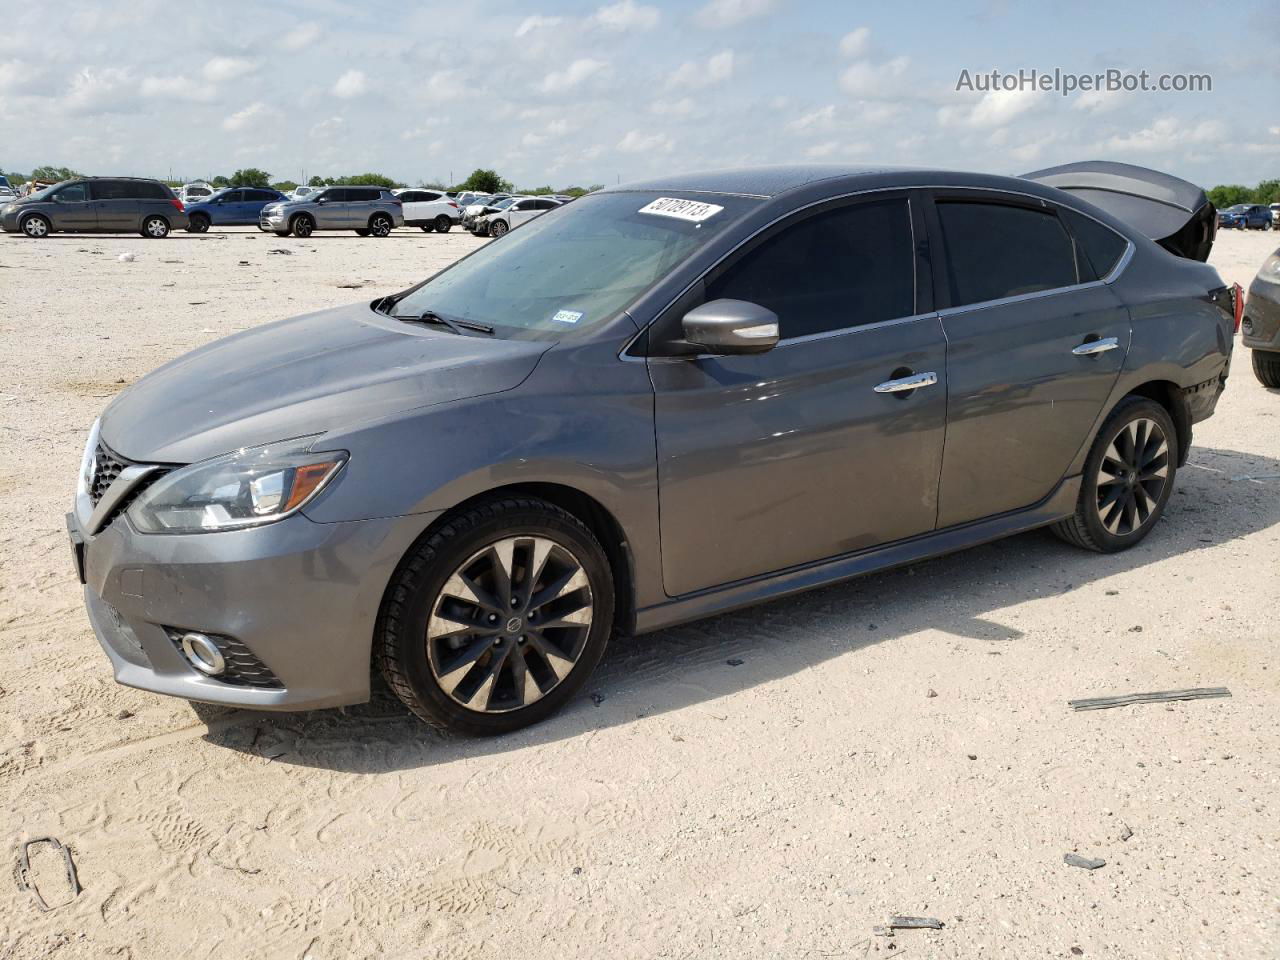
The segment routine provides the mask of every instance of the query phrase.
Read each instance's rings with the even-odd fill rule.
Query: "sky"
[[[1093,2],[787,2],[783,0],[427,2],[128,0],[86,2],[0,0],[0,169],[25,171],[46,163],[90,174],[196,178],[259,166],[278,180],[377,171],[409,183],[462,180],[475,167],[491,167],[521,187],[605,184],[702,168],[805,161],[942,167],[1011,174],[1082,159],[1122,160],[1167,171],[1207,186],[1280,177],[1280,21],[1269,2]],[[1114,70],[1210,74],[1210,92],[1074,92],[956,89],[962,75],[1056,69],[1079,75]]]

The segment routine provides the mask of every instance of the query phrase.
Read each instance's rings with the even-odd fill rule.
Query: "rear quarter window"
[[[1100,222],[1068,208],[1061,208],[1061,213],[1075,241],[1081,280],[1101,279],[1110,274],[1128,247],[1128,240]]]

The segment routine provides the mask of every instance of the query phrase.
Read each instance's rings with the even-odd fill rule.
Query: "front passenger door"
[[[96,204],[90,200],[88,183],[76,183],[62,188],[51,195],[52,204],[48,208],[54,229],[69,231],[94,231],[97,227],[97,219]]]
[[[649,368],[654,388],[664,586],[669,595],[677,596],[861,550],[933,530],[946,414],[946,346],[938,317],[929,308],[927,287],[918,297],[916,236],[924,233],[904,194],[833,203],[795,216],[756,238],[706,278],[703,300],[736,299],[763,305],[778,314],[782,340],[767,354],[686,358],[661,356],[663,341],[679,335],[679,316],[662,317],[651,333]],[[929,385],[897,391],[895,381],[926,373]],[[673,312],[683,313],[698,303],[686,299]]]
[[[323,202],[317,203],[314,208],[318,228],[323,229],[335,229],[344,228],[349,225],[346,198],[348,191],[341,188],[327,188],[323,194]]]

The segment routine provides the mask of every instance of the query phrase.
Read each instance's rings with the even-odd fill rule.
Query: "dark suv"
[[[299,237],[308,237],[316,230],[352,230],[362,236],[386,237],[394,228],[404,224],[402,201],[389,190],[373,186],[330,186],[300,199],[283,201],[265,206],[259,216],[259,228],[285,237],[291,233]]]
[[[0,224],[5,232],[20,232],[31,238],[42,238],[55,231],[120,233],[137,232],[148,238],[164,238],[174,229],[186,229],[188,218],[181,202],[165,184],[155,180],[132,178],[80,178],[57,183],[4,206],[0,213]]]

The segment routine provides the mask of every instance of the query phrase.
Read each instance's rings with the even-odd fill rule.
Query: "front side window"
[[[88,198],[87,184],[80,183],[64,187],[59,190],[53,195],[58,202],[66,203],[69,202],[85,202]]]
[[[851,204],[811,215],[770,235],[706,284],[706,300],[739,299],[766,307],[778,315],[781,336],[785,339],[860,326],[915,314],[914,254],[909,206],[905,198]]]
[[[577,202],[554,217],[536,217],[496,243],[488,244],[413,290],[393,306],[394,316],[410,317],[429,312],[495,327],[498,337],[557,340],[608,321],[760,201],[737,196],[668,195],[721,208],[698,221],[641,211],[663,195],[650,192],[598,193]]]
[[[1008,204],[941,200],[936,204],[947,251],[952,306],[960,306],[1074,285],[1078,282],[1072,241],[1054,213]]]

